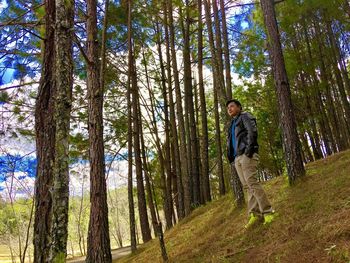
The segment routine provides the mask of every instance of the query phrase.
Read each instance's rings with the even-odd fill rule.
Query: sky
[[[0,85],[3,84],[7,84],[9,83],[14,79],[12,78],[14,70],[12,69],[6,69],[6,70],[0,81]]]

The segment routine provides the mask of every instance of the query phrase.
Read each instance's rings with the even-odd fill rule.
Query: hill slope
[[[165,234],[165,240],[170,262],[289,262],[350,262],[350,150],[307,165],[307,176],[294,187],[289,187],[286,178],[279,177],[268,182],[263,185],[278,215],[275,220],[268,226],[261,225],[247,231],[243,227],[246,221],[246,209],[240,210],[235,208],[232,195],[227,195],[205,206],[196,209],[189,218],[185,219]],[[154,240],[139,247],[138,253],[114,262],[162,262],[158,240]]]

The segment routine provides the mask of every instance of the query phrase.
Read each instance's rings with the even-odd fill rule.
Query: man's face
[[[240,111],[240,107],[238,105],[237,106],[235,102],[232,102],[228,104],[227,109],[228,114],[232,117],[235,117]]]

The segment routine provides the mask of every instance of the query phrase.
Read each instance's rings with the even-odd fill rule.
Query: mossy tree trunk
[[[55,71],[57,93],[55,110],[56,132],[56,140],[55,144],[56,152],[55,156],[54,173],[52,196],[52,239],[51,260],[54,262],[63,262],[67,256],[68,219],[69,197],[69,142],[68,142],[70,126],[70,116],[72,101],[73,73],[73,45],[72,45],[74,21],[74,0],[56,0],[56,16],[55,39],[56,44],[55,48],[56,56]]]
[[[48,262],[50,254],[52,215],[52,200],[51,191],[53,179],[53,172],[55,157],[55,139],[56,127],[54,119],[54,99],[56,94],[55,77],[54,73],[55,63],[55,40],[54,36],[55,14],[55,0],[46,0],[44,3],[46,12],[44,30],[45,28],[44,43],[42,52],[43,56],[42,69],[41,76],[35,108],[35,126],[36,142],[37,168],[35,184],[35,211],[33,240],[34,246],[34,257],[33,262],[40,263]]]

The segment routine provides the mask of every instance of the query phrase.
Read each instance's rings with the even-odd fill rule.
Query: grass
[[[280,177],[265,183],[264,187],[274,207],[278,214],[273,222],[266,226],[262,225],[248,230],[243,229],[247,219],[246,209],[240,210],[235,208],[232,195],[227,195],[195,210],[190,216],[165,233],[166,246],[170,262],[192,262],[281,262],[285,263],[306,262],[350,262],[350,151],[346,151],[309,164],[306,177],[296,183],[294,187],[289,187],[286,178]],[[162,262],[158,240],[155,239],[145,244],[141,245],[136,253],[114,262]]]

